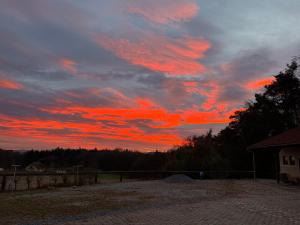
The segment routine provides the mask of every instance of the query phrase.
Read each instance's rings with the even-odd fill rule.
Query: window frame
[[[288,162],[289,160],[289,165],[295,166],[296,164],[296,157],[292,156],[294,155],[289,155],[289,159]]]
[[[289,165],[289,161],[287,156],[285,155],[283,155],[282,158],[283,165]]]

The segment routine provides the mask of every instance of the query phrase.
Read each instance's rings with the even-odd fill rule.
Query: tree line
[[[255,94],[254,100],[247,102],[244,109],[236,112],[230,117],[231,121],[227,127],[220,131],[217,135],[213,135],[211,130],[205,134],[188,137],[183,144],[163,153],[159,152],[145,153],[134,151],[117,149],[113,150],[105,150],[65,149],[59,148],[47,151],[29,151],[21,152],[0,150],[0,167],[5,168],[9,168],[11,164],[20,164],[25,166],[33,162],[39,161],[51,168],[65,168],[80,164],[87,168],[92,168],[102,170],[200,170],[252,170],[252,154],[246,151],[246,147],[270,136],[278,134],[286,130],[299,126],[300,120],[300,81],[297,61],[293,60],[285,69],[285,70],[274,76],[274,81],[270,84],[265,86],[263,92]],[[273,161],[267,153],[262,152],[258,157],[258,166],[260,171],[265,171],[260,176],[271,176],[274,165]]]

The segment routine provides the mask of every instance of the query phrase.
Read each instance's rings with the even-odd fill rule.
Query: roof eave
[[[300,146],[300,143],[293,143],[291,144],[283,144],[273,145],[261,146],[255,147],[257,146],[251,146],[247,147],[248,152],[249,151],[252,151],[260,149],[262,150],[262,149],[266,150],[269,149],[269,150],[287,147],[295,147]]]

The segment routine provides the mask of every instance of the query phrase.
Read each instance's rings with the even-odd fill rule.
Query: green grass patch
[[[122,208],[134,204],[144,203],[144,199],[139,196],[136,192],[105,190],[101,189],[101,190],[68,189],[66,190],[40,191],[29,193],[6,193],[0,194],[0,224],[12,224],[20,222],[39,220],[49,218],[77,215],[102,210],[112,210]]]

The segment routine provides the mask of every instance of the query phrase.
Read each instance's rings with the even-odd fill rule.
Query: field
[[[25,192],[7,193],[0,194],[0,224],[6,225],[15,224],[29,225],[50,224],[77,225],[81,224],[94,225],[127,224],[138,225],[142,224],[149,225],[180,225],[185,224],[192,225],[231,224],[247,225],[274,224],[286,225],[300,224],[299,216],[300,210],[300,191],[299,187],[276,185],[274,181],[262,180],[255,182],[248,180],[206,180],[175,182],[159,181],[133,182],[102,184],[72,188],[59,188],[51,190],[38,190]]]

